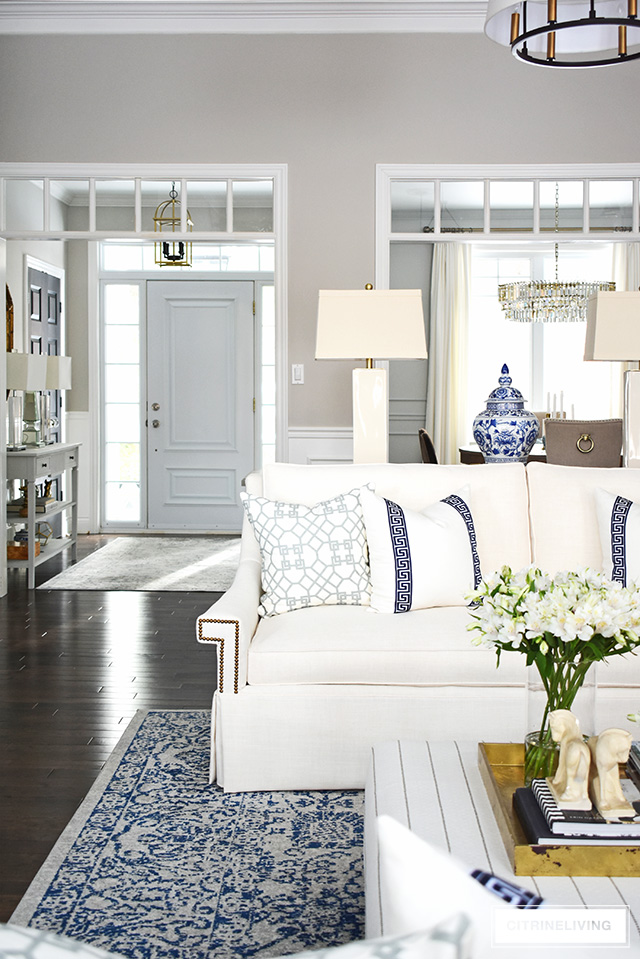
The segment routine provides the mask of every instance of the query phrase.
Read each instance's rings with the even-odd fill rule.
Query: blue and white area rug
[[[11,922],[53,931],[137,959],[219,959],[277,956],[363,938],[364,911],[362,868],[362,791],[270,792],[227,794],[208,784],[209,711],[142,711],[137,714],[97,780],[11,918]]]

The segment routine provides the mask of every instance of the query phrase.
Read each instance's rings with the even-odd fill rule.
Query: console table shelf
[[[7,481],[19,480],[27,483],[27,495],[28,513],[26,517],[14,512],[7,512],[7,520],[17,525],[26,525],[28,533],[28,554],[27,558],[6,560],[8,568],[25,568],[28,572],[28,589],[35,589],[35,568],[70,547],[73,561],[77,558],[77,510],[78,482],[77,473],[79,453],[79,444],[53,444],[49,446],[7,452]],[[63,473],[69,469],[71,473],[71,499],[52,503],[45,512],[36,512],[36,483]],[[36,529],[38,523],[48,522],[48,518],[68,511],[70,516],[70,536],[50,540],[36,557],[35,553]]]

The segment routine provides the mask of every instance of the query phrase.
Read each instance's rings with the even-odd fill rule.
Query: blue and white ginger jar
[[[502,368],[498,387],[491,392],[487,401],[486,409],[475,417],[473,425],[473,435],[487,463],[500,463],[525,462],[539,433],[539,422],[535,414],[524,409],[524,400],[520,391],[511,386],[512,381],[508,367],[505,363]]]

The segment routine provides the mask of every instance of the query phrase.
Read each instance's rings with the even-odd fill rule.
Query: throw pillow
[[[433,846],[389,816],[381,816],[377,819],[380,880],[385,932],[390,935],[402,935],[436,925],[461,908],[470,919],[475,933],[474,957],[493,955],[491,948],[492,912],[494,908],[536,908],[544,902],[539,897],[508,882],[490,880],[486,873],[479,873],[476,879],[468,868],[448,853]]]
[[[311,507],[274,501],[242,493],[241,498],[260,548],[262,563],[262,582],[261,615],[270,616],[314,605],[370,605],[370,587],[365,534],[359,488]]]
[[[473,519],[468,503],[469,488],[465,487],[458,492],[430,506],[421,512],[401,508],[398,504],[376,495],[368,490],[363,490],[362,501],[371,570],[371,606],[381,613],[400,613],[415,609],[439,606],[464,605],[469,601],[464,597],[481,582],[481,574]]]
[[[596,509],[603,559],[602,571],[613,581],[618,581],[624,586],[633,581],[640,581],[640,505],[622,496],[611,493],[602,489],[595,489]]]
[[[431,929],[397,937],[384,937],[353,942],[341,946],[294,954],[285,959],[473,959],[473,931],[469,920],[465,913],[457,912]]]

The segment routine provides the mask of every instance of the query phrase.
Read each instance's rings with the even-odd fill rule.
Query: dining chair
[[[426,429],[420,428],[418,432],[422,462],[427,463],[437,464],[438,462],[437,456],[431,439]]]
[[[621,466],[621,454],[623,434],[623,419],[585,420],[546,418],[544,427],[547,462],[551,464],[574,466],[617,467]]]

